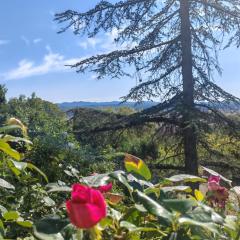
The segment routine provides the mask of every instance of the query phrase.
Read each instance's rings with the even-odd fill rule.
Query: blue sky
[[[75,62],[80,58],[85,56],[89,56],[98,52],[109,51],[114,48],[113,40],[116,35],[115,31],[98,36],[93,39],[82,38],[74,35],[69,31],[63,34],[57,34],[57,30],[61,27],[53,21],[54,13],[60,12],[69,9],[84,11],[95,5],[99,1],[93,0],[41,0],[36,1],[30,0],[14,0],[8,1],[0,1],[0,83],[5,84],[8,89],[8,97],[15,97],[24,94],[28,96],[33,92],[44,99],[55,102],[70,101],[106,101],[119,100],[120,97],[128,93],[129,89],[135,85],[135,79],[112,79],[96,80],[94,74],[76,74],[74,70],[70,70],[63,65]],[[220,54],[220,62],[224,71],[222,77],[216,77],[216,82],[230,92],[240,97],[240,49],[231,48]]]

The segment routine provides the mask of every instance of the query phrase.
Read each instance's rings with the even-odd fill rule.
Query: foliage
[[[38,179],[32,175],[41,176],[48,182],[47,176],[38,168],[32,163],[25,161],[23,153],[20,153],[15,149],[11,147],[11,143],[20,144],[24,143],[26,148],[31,148],[32,143],[28,140],[28,136],[26,134],[26,128],[18,119],[12,118],[8,120],[8,124],[0,128],[0,146],[1,168],[0,191],[1,196],[0,207],[1,216],[0,221],[0,238],[2,239],[5,235],[11,238],[15,239],[19,237],[28,235],[32,226],[32,221],[35,216],[40,216],[46,213],[44,207],[41,202],[46,195],[46,191],[41,186]],[[19,131],[24,136],[20,137],[16,137],[8,133],[13,131]],[[34,197],[39,200],[39,201],[29,201],[29,196]],[[34,208],[34,211],[30,210]]]
[[[37,239],[107,239],[167,239],[220,239],[230,239],[235,240],[239,239],[240,230],[239,225],[239,207],[240,202],[234,202],[232,198],[235,194],[240,194],[237,191],[229,198],[226,206],[210,208],[211,200],[206,194],[198,190],[192,191],[188,184],[195,182],[200,182],[203,188],[206,184],[206,179],[189,175],[176,175],[160,181],[155,185],[148,181],[142,179],[142,177],[149,178],[140,172],[136,162],[142,160],[132,156],[126,155],[125,162],[133,162],[131,170],[134,171],[135,175],[122,171],[118,171],[75,179],[81,183],[96,188],[110,182],[114,182],[115,189],[113,193],[106,193],[104,194],[108,207],[107,217],[100,221],[95,227],[87,229],[77,229],[70,224],[67,218],[59,217],[64,216],[65,209],[57,212],[58,215],[52,215],[35,222],[34,230],[34,234]],[[51,185],[49,192],[62,194],[65,190],[66,194],[72,190],[65,185],[61,186]],[[229,193],[234,191],[230,188]],[[221,176],[215,178],[220,180]],[[215,172],[207,169],[211,173]]]
[[[38,166],[45,172],[48,172],[48,176],[51,181],[61,178],[61,173],[56,170],[60,164],[64,164],[65,163],[70,165],[73,162],[80,160],[79,146],[72,135],[69,133],[70,127],[68,123],[66,114],[59,109],[56,105],[38,98],[34,94],[29,98],[22,96],[10,100],[7,104],[7,108],[6,115],[10,116],[14,116],[22,120],[24,124],[28,126],[28,133],[33,143],[31,150],[26,152],[25,157]],[[18,150],[25,152],[24,147]]]
[[[24,142],[10,142],[11,146],[16,149],[24,155],[24,160],[32,163],[38,167],[44,172],[47,172],[48,177],[51,182],[61,180],[66,182],[70,180],[72,177],[70,172],[72,168],[80,169],[81,174],[90,174],[97,171],[102,173],[108,169],[114,169],[114,163],[111,161],[112,157],[105,157],[106,154],[112,154],[116,152],[111,147],[107,146],[101,147],[97,149],[92,145],[79,143],[71,132],[72,132],[72,125],[68,115],[60,110],[56,105],[50,102],[42,100],[34,94],[31,97],[27,98],[23,96],[11,99],[7,102],[5,102],[5,106],[3,110],[3,115],[4,119],[14,116],[21,120],[28,128],[28,136],[33,144],[29,150]],[[21,132],[18,130],[12,130],[11,133],[17,136],[21,136]],[[45,183],[44,178],[41,183]]]

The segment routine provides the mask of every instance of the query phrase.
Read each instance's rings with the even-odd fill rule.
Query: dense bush
[[[32,222],[37,216],[38,218],[46,213],[51,209],[47,209],[44,203],[44,199],[47,195],[47,193],[40,184],[39,179],[33,176],[42,176],[46,184],[48,180],[45,174],[32,163],[24,160],[24,154],[17,151],[10,145],[14,145],[16,146],[24,144],[25,148],[29,149],[32,144],[28,139],[25,126],[17,119],[13,118],[8,120],[8,124],[0,128],[0,155],[1,159],[0,166],[1,171],[0,186],[0,193],[1,197],[0,204],[0,210],[1,214],[0,223],[0,237],[2,240],[5,235],[12,240],[22,236],[27,236],[32,226]],[[23,136],[17,137],[9,134],[14,131],[19,133],[17,134]]]
[[[142,160],[131,155],[127,154],[124,161],[127,172],[123,171],[118,171],[102,174],[96,174],[92,176],[82,178],[76,177],[78,184],[74,184],[72,189],[65,185],[52,184],[48,185],[50,194],[66,192],[71,192],[71,199],[66,193],[65,198],[68,215],[66,215],[65,204],[62,204],[63,208],[58,210],[55,215],[47,216],[34,224],[34,235],[39,239],[99,239],[133,239],[137,240],[144,239],[177,239],[181,240],[188,239],[223,239],[236,240],[240,238],[240,215],[239,207],[240,202],[239,187],[230,188],[231,182],[227,179],[212,170],[203,167],[203,170],[208,179],[189,175],[176,175],[165,179],[161,179],[158,183],[154,185],[149,181],[151,178],[151,172]],[[201,191],[191,189],[191,183],[199,183]],[[224,182],[228,187],[221,186]],[[112,185],[114,190],[111,189]]]

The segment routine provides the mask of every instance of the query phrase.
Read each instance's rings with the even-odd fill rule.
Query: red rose
[[[96,189],[98,190],[102,193],[106,193],[112,190],[112,183],[108,183],[107,185],[100,186]]]
[[[97,224],[100,220],[106,217],[106,204],[103,196],[101,192],[92,188],[79,184],[74,184],[72,187],[71,200],[66,201],[66,204],[68,215],[72,224],[79,228],[90,228]]]

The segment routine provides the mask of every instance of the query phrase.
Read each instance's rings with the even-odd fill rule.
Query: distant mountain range
[[[140,103],[132,102],[125,102],[123,103],[119,101],[103,102],[91,102],[79,101],[77,102],[67,102],[59,103],[57,104],[61,110],[65,111],[76,108],[111,108],[128,107],[136,110],[140,110],[148,108],[154,106],[158,104],[158,102],[146,101]],[[240,112],[240,105],[238,104],[233,103],[229,104],[219,103],[212,104],[213,103],[209,104],[208,105],[216,109],[221,110],[225,112],[236,111],[236,112]]]
[[[112,107],[116,108],[123,107],[127,107],[132,108],[137,110],[144,109],[151,107],[157,104],[157,102],[145,101],[141,103],[129,102],[125,102],[123,103],[119,101],[105,102],[90,102],[81,101],[77,102],[68,102],[58,103],[59,108],[65,111],[76,108],[81,108],[79,107],[86,108],[105,108]]]

